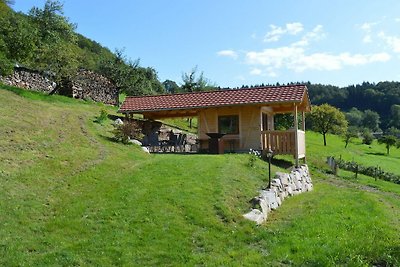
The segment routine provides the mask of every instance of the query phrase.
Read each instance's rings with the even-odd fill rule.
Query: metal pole
[[[269,164],[269,181],[268,188],[271,189],[271,156],[268,157],[269,162],[268,160]]]

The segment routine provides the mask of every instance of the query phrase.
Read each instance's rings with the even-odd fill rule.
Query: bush
[[[368,145],[372,144],[373,140],[374,140],[374,136],[372,134],[368,129],[364,129],[363,134],[362,132],[362,137],[363,139],[362,143]]]
[[[393,173],[387,172],[383,170],[379,167],[371,166],[364,166],[357,163],[353,161],[352,162],[348,162],[343,160],[337,160],[336,163],[337,163],[339,168],[356,173],[360,173],[369,176],[376,178],[376,179],[380,179],[398,184],[400,184],[400,176]]]
[[[108,114],[106,110],[104,109],[103,109],[100,111],[100,115],[97,117],[95,121],[98,123],[102,124],[108,117]]]
[[[252,168],[255,166],[255,161],[256,163],[257,159],[261,158],[261,154],[260,152],[256,150],[250,149],[249,154],[249,160],[247,165]]]
[[[130,121],[120,125],[116,125],[114,131],[113,130],[115,140],[119,142],[123,142],[125,144],[129,143],[130,138],[131,139],[142,139],[143,137],[142,131],[140,125],[135,121]]]

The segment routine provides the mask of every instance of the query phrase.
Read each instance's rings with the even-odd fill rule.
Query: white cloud
[[[250,72],[251,75],[257,75],[255,76],[260,75],[262,74],[262,70],[258,68],[253,68]]]
[[[360,54],[340,53],[342,54],[317,53],[307,54],[305,49],[301,47],[291,46],[287,46],[278,48],[268,49],[258,52],[253,51],[246,54],[246,63],[259,70],[261,66],[266,69],[265,74],[272,73],[272,72],[276,74],[276,70],[281,69],[288,69],[297,72],[303,72],[307,70],[332,71],[341,69],[346,66],[357,66],[364,65],[375,62],[385,62],[391,59],[390,55],[386,53],[364,54]],[[263,74],[258,71],[258,76]]]
[[[287,23],[284,28],[274,25],[270,25],[271,31],[268,32],[264,37],[264,42],[275,42],[279,40],[283,35],[287,34],[292,35],[296,35],[304,30],[303,26],[300,22],[297,22],[293,23]]]
[[[292,46],[307,46],[309,45],[311,41],[316,41],[321,39],[325,37],[325,34],[323,30],[323,26],[321,25],[317,25],[312,31],[308,32],[298,41],[292,44]]]
[[[223,50],[216,53],[218,54],[216,55],[220,56],[229,57],[235,59],[239,58],[238,57],[238,55],[235,51],[231,50]]]
[[[362,40],[363,43],[372,43],[373,41],[373,31],[372,31],[374,27],[380,23],[381,22],[366,22],[358,26],[364,33],[365,34]]]
[[[372,43],[372,36],[368,34],[364,36],[362,40],[363,43]]]
[[[400,53],[400,37],[394,36],[389,36],[384,33],[385,32],[380,32],[378,35],[379,38],[383,39],[390,48],[396,53]]]

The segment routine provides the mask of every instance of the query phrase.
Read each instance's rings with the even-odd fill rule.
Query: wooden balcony
[[[274,153],[274,155],[293,155],[297,159],[305,157],[305,132],[297,129],[297,135],[295,130],[289,130],[287,131],[262,131],[261,133],[262,145],[262,149],[265,150],[271,149]]]

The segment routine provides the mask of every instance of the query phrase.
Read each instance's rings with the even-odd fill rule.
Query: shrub
[[[364,129],[362,134],[363,142],[361,143],[369,145],[372,144],[373,140],[374,140],[374,136],[372,134],[368,129]]]
[[[95,121],[98,123],[102,124],[108,117],[108,114],[106,110],[104,109],[103,108],[100,112],[99,116],[97,117]]]
[[[387,172],[383,170],[378,166],[377,167],[373,166],[364,166],[357,163],[353,161],[352,162],[348,162],[343,160],[337,160],[336,163],[337,163],[339,168],[353,172],[362,174],[373,177],[376,179],[380,179],[398,184],[400,184],[400,176],[393,173]]]
[[[122,142],[126,144],[129,143],[130,138],[131,139],[142,139],[143,136],[141,128],[139,124],[135,121],[130,121],[120,125],[116,125],[114,131],[113,130],[115,140],[119,142]]]
[[[254,167],[256,160],[261,157],[261,153],[260,152],[256,150],[250,149],[249,153],[249,157],[248,166],[252,168],[253,167]]]

